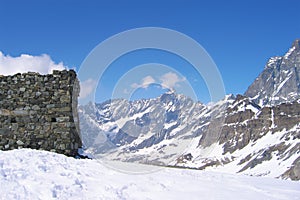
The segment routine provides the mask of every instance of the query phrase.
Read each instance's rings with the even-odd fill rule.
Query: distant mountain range
[[[170,166],[239,173],[258,176],[265,176],[287,178],[294,180],[300,180],[300,81],[300,41],[296,40],[284,56],[270,58],[263,71],[243,95],[228,95],[222,100],[216,103],[207,105],[194,101],[187,97],[170,91],[157,98],[151,99],[132,101],[121,99],[113,99],[100,104],[88,104],[79,108],[81,132],[84,144],[89,150],[107,159]]]

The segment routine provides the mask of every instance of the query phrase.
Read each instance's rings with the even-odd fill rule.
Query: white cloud
[[[186,81],[186,78],[184,76],[183,78],[179,77],[176,73],[170,72],[169,72],[162,75],[158,78],[159,80],[160,81],[156,81],[152,76],[147,76],[143,78],[140,82],[141,83],[135,83],[131,84],[131,86],[133,89],[142,88],[146,88],[150,85],[154,83],[156,83],[162,86],[162,88],[172,89],[173,91],[176,87],[180,87],[180,85],[179,83]],[[125,91],[124,90],[123,92],[125,93]],[[126,91],[127,92],[128,92],[127,90]]]
[[[176,87],[178,87],[180,82],[184,82],[186,79],[184,78],[180,78],[176,73],[170,72],[168,73],[167,73],[161,76],[160,79],[162,87],[166,88],[173,89]]]
[[[131,87],[135,89],[139,88],[141,86],[137,83],[133,83],[132,85],[131,83]]]
[[[152,76],[147,76],[143,78],[140,84],[136,83],[131,84],[131,87],[135,89],[142,87],[140,88],[146,88],[150,85],[157,82],[155,80]]]
[[[79,98],[82,99],[83,99],[90,95],[91,93],[95,91],[97,85],[97,81],[96,81],[92,79],[87,79],[87,80],[80,82],[80,94]]]
[[[45,54],[38,56],[34,56],[26,54],[22,54],[18,57],[12,57],[8,55],[4,55],[0,50],[0,74],[3,75],[12,75],[18,73],[33,72],[37,72],[41,74],[45,74],[52,73],[53,70],[61,70],[66,69],[68,68],[62,64],[64,63],[61,62],[57,64],[53,61],[49,55]]]

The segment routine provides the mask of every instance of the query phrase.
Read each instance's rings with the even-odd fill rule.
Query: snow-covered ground
[[[6,151],[7,152],[0,151],[0,199],[28,199],[32,200],[37,199],[124,199],[228,199],[232,200],[235,199],[251,200],[256,199],[300,199],[300,182],[259,177],[254,177],[239,175],[183,169],[163,168],[158,168],[152,173],[136,174],[123,173],[106,167],[97,160],[88,160],[76,159],[49,152],[26,149]]]

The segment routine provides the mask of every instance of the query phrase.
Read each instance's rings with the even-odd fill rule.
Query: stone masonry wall
[[[82,145],[78,126],[77,101],[79,93],[79,83],[76,74],[73,70],[65,71],[53,71],[53,74],[43,75],[31,72],[22,74],[18,74],[11,76],[0,76],[0,150],[10,150],[20,148],[29,148],[52,151],[70,156],[75,156],[79,147]]]

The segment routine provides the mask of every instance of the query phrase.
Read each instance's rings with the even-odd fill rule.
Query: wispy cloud
[[[86,80],[81,82],[80,85],[80,93],[79,98],[82,99],[86,98],[87,97],[93,92],[95,91],[97,85],[97,81],[96,81],[92,79],[88,79]]]
[[[186,79],[184,78],[180,78],[176,73],[170,72],[168,73],[167,73],[161,76],[160,79],[162,87],[164,88],[175,89],[173,88],[178,87],[180,86],[179,84],[180,82],[184,82]]]
[[[140,88],[146,88],[150,85],[155,83],[161,85],[163,89],[164,88],[170,89],[174,90],[177,86],[177,88],[180,87],[180,83],[186,81],[186,78],[182,78],[177,75],[178,74],[171,72],[169,72],[157,77],[156,78],[156,79],[150,75],[143,78],[142,79],[139,83],[135,83],[131,84],[131,88],[135,89]],[[125,89],[123,90],[124,94],[129,92],[127,91],[129,90]]]
[[[45,54],[38,56],[34,56],[26,54],[22,54],[18,57],[12,57],[8,55],[4,55],[0,50],[0,74],[5,75],[12,75],[17,73],[34,72],[38,72],[41,74],[45,74],[52,73],[53,70],[60,70],[67,69],[67,67],[61,62],[57,64],[53,61],[49,55]]]
[[[135,89],[140,88],[146,88],[150,85],[157,82],[155,80],[152,76],[147,76],[143,78],[140,84],[139,83],[135,83],[131,84],[131,87]]]

